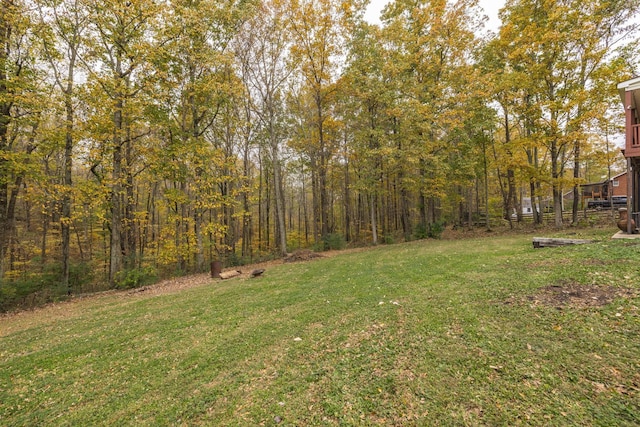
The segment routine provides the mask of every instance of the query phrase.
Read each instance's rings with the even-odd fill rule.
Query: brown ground
[[[609,304],[616,298],[629,298],[637,296],[640,292],[632,289],[603,285],[586,285],[571,281],[567,281],[554,285],[549,285],[541,288],[534,294],[526,297],[519,301],[514,298],[507,300],[506,304],[519,303],[527,303],[531,305],[543,305],[560,309],[567,308],[579,308],[600,307]]]

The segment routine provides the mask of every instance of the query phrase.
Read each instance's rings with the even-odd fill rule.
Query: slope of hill
[[[478,425],[633,425],[640,420],[640,335],[639,243],[608,240],[612,229],[581,236],[597,239],[592,245],[533,250],[530,236],[501,236],[453,241],[423,241],[351,252],[300,263],[272,265],[259,278],[222,281],[198,280],[135,292],[108,293],[0,318],[0,418],[4,425]]]

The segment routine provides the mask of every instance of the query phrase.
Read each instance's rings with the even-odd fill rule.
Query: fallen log
[[[578,239],[554,238],[534,237],[533,240],[533,248],[555,247],[567,245],[584,244],[592,243],[592,240]]]
[[[240,275],[241,273],[241,271],[236,270],[233,270],[229,271],[221,272],[219,275],[221,279],[227,279],[235,277]]]

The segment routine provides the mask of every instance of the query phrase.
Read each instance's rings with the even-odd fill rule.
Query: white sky
[[[485,28],[496,31],[498,28],[500,23],[498,17],[498,11],[504,4],[506,0],[479,0],[479,4],[489,18]],[[390,0],[372,0],[365,13],[365,18],[372,23],[379,23],[379,17],[382,9]]]

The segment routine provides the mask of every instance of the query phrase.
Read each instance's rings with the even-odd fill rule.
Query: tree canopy
[[[110,0],[102,2],[79,0],[0,0],[0,309],[27,300],[27,296],[85,292],[103,287],[134,287],[159,277],[207,270],[212,261],[235,265],[303,248],[325,249],[438,236],[446,225],[490,227],[491,221],[521,221],[525,199],[554,213],[553,224],[564,227],[563,211],[571,210],[574,224],[582,207],[579,184],[601,179],[616,163],[613,139],[621,123],[614,84],[638,73],[638,4],[624,0],[508,0],[500,13],[502,23],[497,33],[481,33],[484,18],[476,0],[394,0],[385,7],[380,26],[364,21],[365,1],[293,0]],[[572,206],[565,206],[564,199],[571,192]],[[545,220],[534,208],[534,222]]]

